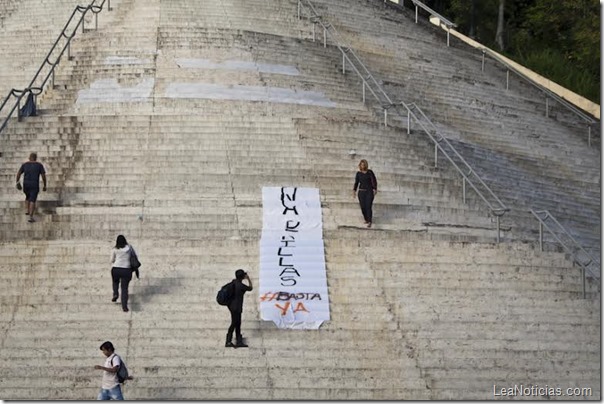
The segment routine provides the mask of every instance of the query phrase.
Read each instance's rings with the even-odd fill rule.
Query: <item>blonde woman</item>
[[[353,199],[356,193],[367,228],[370,228],[372,224],[372,205],[374,197],[377,192],[377,180],[373,171],[369,169],[367,160],[362,159],[358,165],[359,170],[356,174],[353,192]]]

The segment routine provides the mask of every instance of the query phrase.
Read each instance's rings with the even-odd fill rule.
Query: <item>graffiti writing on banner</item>
[[[326,278],[325,252],[322,234],[322,217],[320,193],[318,189],[284,185],[262,187],[263,209],[263,225],[260,243],[260,292],[258,301],[262,320],[274,321],[278,328],[289,329],[318,329],[322,322],[330,319],[329,310],[329,298]]]
[[[278,249],[277,254],[279,261],[281,286],[295,286],[297,283],[297,279],[302,277],[293,262],[295,243],[295,236],[287,233],[296,233],[300,224],[300,220],[287,219],[284,230],[287,234],[282,236],[280,241],[281,245]],[[284,209],[282,214],[285,216],[292,211],[295,216],[299,215],[295,204],[297,188],[293,188],[293,192],[288,193],[284,187],[281,188],[281,202]]]
[[[281,311],[282,316],[286,315],[289,309],[292,308],[293,313],[300,312],[310,312],[304,305],[304,303],[299,301],[295,302],[295,306],[292,306],[292,302],[289,300],[305,300],[309,301],[316,300],[322,300],[320,293],[308,292],[288,293],[290,292],[267,292],[260,296],[260,302],[273,301],[286,302],[283,304],[277,303],[273,304]]]
[[[301,300],[322,300],[320,293],[308,292],[303,292],[293,293],[285,292],[279,291],[281,292],[267,292],[260,296],[260,301],[278,301]]]

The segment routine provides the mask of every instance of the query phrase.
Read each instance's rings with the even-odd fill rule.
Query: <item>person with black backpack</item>
[[[104,366],[96,365],[94,368],[98,370],[103,370],[102,386],[97,398],[97,400],[124,400],[121,389],[121,384],[133,377],[128,375],[128,371],[125,364],[119,355],[115,354],[115,350],[113,345],[110,341],[106,341],[100,346],[100,350],[102,351],[106,358]]]
[[[226,337],[225,347],[234,347],[232,348],[248,347],[248,345],[244,343],[241,331],[241,322],[243,306],[243,300],[245,292],[253,290],[252,282],[247,273],[243,269],[238,269],[235,273],[235,279],[230,283],[231,292],[227,303],[231,316],[231,322]],[[235,332],[236,338],[236,344],[232,343],[233,331]],[[247,285],[242,282],[244,279],[248,281],[249,285]]]

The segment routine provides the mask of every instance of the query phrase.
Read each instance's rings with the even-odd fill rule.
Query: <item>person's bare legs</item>
[[[30,217],[29,221],[31,222],[35,221],[34,216],[36,205],[36,203],[34,202],[29,202],[28,205],[28,213]]]

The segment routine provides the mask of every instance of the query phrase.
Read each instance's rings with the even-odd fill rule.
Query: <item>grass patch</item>
[[[547,49],[534,49],[529,52],[521,54],[515,57],[517,62],[564,87],[596,103],[600,104],[600,79],[599,74],[578,68],[575,63],[564,55],[554,50],[545,48]]]

